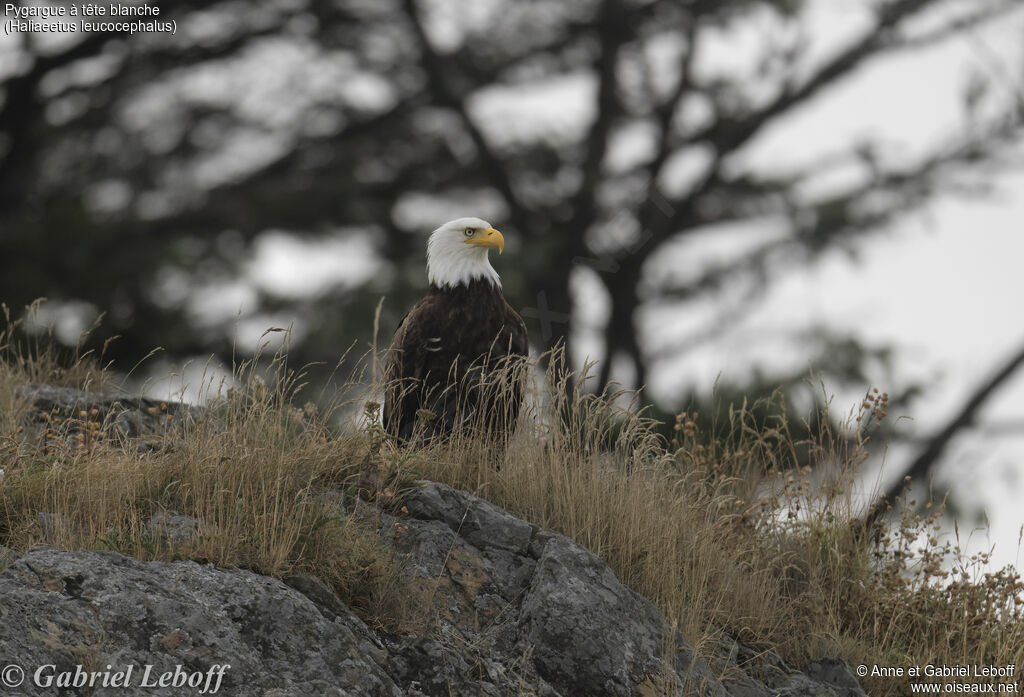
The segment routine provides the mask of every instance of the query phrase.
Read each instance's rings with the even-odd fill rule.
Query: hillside
[[[369,404],[358,426],[342,429],[317,407],[291,404],[299,380],[283,371],[266,381],[240,371],[237,388],[202,409],[111,392],[102,370],[5,363],[0,388],[3,428],[0,533],[5,569],[0,576],[0,650],[10,663],[55,681],[48,687],[21,687],[23,694],[200,694],[151,685],[162,674],[186,673],[199,682],[225,664],[221,694],[310,695],[864,695],[852,666],[1007,665],[1022,659],[1021,582],[1011,570],[990,573],[937,540],[939,513],[921,518],[908,509],[899,522],[866,533],[855,526],[841,476],[828,488],[795,466],[798,452],[846,472],[861,457],[857,438],[832,436],[815,444],[789,443],[782,423],[756,423],[740,409],[724,440],[708,440],[681,414],[672,445],[654,436],[643,419],[610,401],[554,385],[540,385],[552,401],[528,408],[520,434],[506,448],[471,440],[410,450],[386,439]],[[57,688],[57,674],[80,667],[134,687]],[[869,694],[905,694],[910,678],[867,675],[862,686]],[[956,684],[1011,684],[1012,676],[989,675]],[[868,422],[883,401],[869,397]]]

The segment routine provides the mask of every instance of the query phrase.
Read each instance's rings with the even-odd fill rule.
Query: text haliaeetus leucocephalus
[[[510,433],[515,425],[522,396],[521,371],[511,364],[528,354],[525,323],[504,299],[500,279],[488,258],[488,249],[504,250],[504,237],[487,222],[471,216],[446,223],[431,233],[427,246],[428,294],[414,305],[398,326],[386,358],[383,421],[385,431],[406,441],[417,434],[429,439],[477,422],[491,432]]]

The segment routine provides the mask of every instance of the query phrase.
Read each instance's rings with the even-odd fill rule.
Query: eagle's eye
[[[468,237],[473,236],[471,235],[475,234],[475,229],[470,227],[467,227],[464,231],[464,235]]]

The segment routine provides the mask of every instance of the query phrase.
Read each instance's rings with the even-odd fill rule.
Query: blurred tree
[[[755,139],[873,62],[952,40],[1020,9],[1019,0],[868,0],[840,43],[823,47],[808,34],[809,15],[831,0],[487,0],[324,0],[183,2],[162,5],[161,20],[177,22],[175,35],[104,33],[50,41],[34,34],[5,39],[0,56],[0,300],[15,308],[43,295],[75,316],[109,310],[106,326],[121,337],[106,353],[126,368],[158,344],[175,356],[232,354],[236,309],[245,300],[241,322],[265,326],[297,317],[295,353],[301,360],[335,358],[355,339],[368,337],[378,297],[388,295],[381,332],[387,334],[426,282],[423,261],[425,232],[452,216],[476,213],[509,230],[515,263],[501,265],[507,294],[525,315],[538,348],[573,341],[586,282],[609,298],[609,316],[601,332],[599,387],[609,384],[614,369],[644,385],[654,366],[719,333],[786,269],[836,248],[849,249],[941,192],[980,190],[1022,132],[1021,92],[992,90],[977,76],[965,86],[966,126],[909,159],[890,156],[883,140],[859,140],[842,152],[808,153],[803,166],[762,172],[743,156]],[[691,273],[649,273],[652,261],[695,240],[695,233],[743,222],[773,230],[743,252]],[[254,249],[279,254],[275,231],[303,238],[323,257],[365,254],[362,272],[336,273],[332,283],[313,284],[316,269],[296,268],[283,291],[253,259]],[[686,308],[728,294],[715,321],[670,345],[650,346],[638,319],[644,307]],[[849,337],[820,337],[819,372],[862,381],[860,364],[870,353]],[[705,54],[734,40],[746,67],[714,68]]]

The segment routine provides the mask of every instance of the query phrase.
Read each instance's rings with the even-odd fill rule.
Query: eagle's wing
[[[427,372],[427,364],[432,352],[436,351],[437,337],[427,336],[430,326],[436,326],[435,316],[437,310],[430,296],[417,302],[400,322],[385,358],[385,398],[383,414],[383,426],[388,433],[406,439],[411,438],[422,395],[421,383]]]
[[[506,301],[506,313],[505,330],[510,338],[509,347],[511,355],[522,357],[528,356],[529,348],[527,332],[524,320]]]

